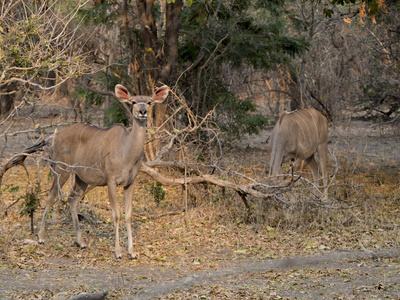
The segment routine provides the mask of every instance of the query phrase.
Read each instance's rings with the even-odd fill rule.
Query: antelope
[[[324,198],[327,199],[328,195],[327,185],[328,181],[327,176],[327,169],[328,151],[327,147],[328,127],[328,120],[319,112],[313,108],[307,108],[289,112],[282,112],[278,121],[272,131],[270,138],[270,145],[272,149],[270,163],[269,176],[275,176],[282,173],[281,168],[282,162],[292,159],[295,159],[295,166],[298,166],[304,160],[311,170],[312,175],[314,180],[318,180],[318,166],[315,159],[315,154],[317,153],[324,186]]]
[[[115,125],[110,128],[106,129],[86,124],[73,124],[63,129],[55,135],[51,154],[52,160],[52,171],[53,179],[46,203],[38,236],[40,244],[45,242],[46,219],[57,195],[72,174],[76,178],[69,199],[69,206],[76,235],[76,243],[81,248],[86,248],[85,242],[81,235],[78,216],[78,203],[83,198],[88,187],[107,186],[114,224],[115,234],[115,257],[118,259],[122,258],[121,249],[119,242],[119,225],[120,215],[117,197],[117,186],[123,185],[124,189],[125,220],[128,239],[128,254],[131,259],[137,259],[138,255],[134,251],[131,225],[134,184],[135,178],[141,166],[141,162],[144,150],[144,145],[146,133],[148,112],[152,104],[164,102],[169,93],[169,89],[166,85],[158,88],[152,97],[146,96],[132,96],[124,86],[117,84],[115,88],[115,93],[119,101],[132,104],[133,123],[130,131],[121,125]]]

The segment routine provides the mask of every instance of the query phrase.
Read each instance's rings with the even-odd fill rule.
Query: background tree
[[[357,78],[357,89],[353,95],[360,110],[365,110],[367,113],[367,117],[382,118],[386,121],[390,119],[395,120],[400,112],[400,21],[399,15],[400,11],[400,4],[398,2],[387,2],[387,7],[390,13],[383,14],[376,16],[376,23],[367,22],[363,25],[365,31],[361,38],[362,51],[361,56],[361,65],[366,67],[359,68],[359,75]]]
[[[77,28],[73,29],[69,26],[74,22],[77,10],[85,4],[80,2],[65,15],[61,12],[67,7],[60,5],[56,0],[51,6],[45,1],[34,1],[13,0],[1,2],[0,29],[0,94],[2,103],[0,113],[5,114],[13,108],[15,95],[19,92],[21,96],[32,97],[32,92],[43,91],[53,91],[71,78],[79,76],[89,69],[84,62],[84,57],[79,39],[76,33]]]
[[[216,120],[225,129],[236,135],[246,132],[255,132],[266,123],[266,119],[259,115],[254,115],[255,107],[252,98],[241,98],[237,96],[224,71],[226,67],[237,70],[248,64],[260,69],[270,70],[282,65],[289,65],[293,57],[306,49],[307,44],[289,34],[284,17],[286,13],[282,1],[271,2],[257,1],[195,1],[184,3],[180,1],[147,1],[126,2],[104,1],[84,11],[86,16],[106,16],[98,21],[103,24],[113,23],[120,30],[114,40],[120,41],[118,49],[99,52],[102,56],[106,52],[115,59],[115,64],[110,66],[111,72],[99,75],[110,83],[109,89],[119,80],[134,79],[128,84],[135,93],[147,93],[146,88],[153,89],[155,84],[159,82],[178,87],[196,114],[204,117],[212,107],[217,106]],[[155,113],[155,127],[161,125],[167,106],[162,106]],[[110,64],[109,58],[104,58],[104,62]],[[113,42],[105,46],[110,49]]]
[[[398,33],[399,21],[397,17],[399,8],[398,4],[387,2],[387,9],[391,12],[366,15],[356,4],[353,10],[346,6],[340,7],[337,3],[328,19],[324,10],[329,3],[313,1],[295,3],[291,8],[290,20],[299,34],[311,45],[309,51],[303,54],[289,73],[287,80],[291,97],[291,108],[294,109],[305,106],[313,106],[324,112],[332,120],[342,120],[345,111],[357,105],[359,111],[366,111],[370,116],[373,109],[375,113],[380,109],[382,115],[394,117],[398,107],[398,90],[399,74],[395,70],[398,65],[398,58],[399,44]]]

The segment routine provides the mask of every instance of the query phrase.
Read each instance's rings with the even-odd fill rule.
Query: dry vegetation
[[[100,268],[109,271],[113,269],[134,267],[139,269],[155,267],[178,272],[185,270],[193,272],[212,270],[246,259],[261,260],[320,253],[346,249],[382,249],[399,246],[400,240],[398,227],[399,221],[400,199],[399,172],[395,164],[367,164],[360,153],[349,159],[349,151],[336,151],[336,161],[331,161],[331,173],[336,167],[333,163],[339,166],[335,179],[334,186],[330,188],[331,201],[327,204],[315,202],[312,190],[299,187],[284,194],[285,201],[291,201],[292,205],[287,207],[279,201],[250,199],[252,213],[250,218],[239,196],[229,190],[206,184],[190,186],[186,203],[185,191],[180,187],[164,187],[165,199],[160,200],[150,192],[156,181],[141,172],[136,183],[134,206],[134,226],[136,230],[135,245],[140,257],[136,262],[128,260],[125,253],[123,260],[115,260],[113,254],[113,225],[106,188],[96,188],[89,193],[81,204],[82,229],[88,244],[87,250],[81,250],[74,245],[75,234],[65,202],[59,201],[54,207],[54,212],[49,220],[47,244],[38,246],[35,236],[31,234],[29,217],[20,217],[22,199],[14,206],[8,207],[12,203],[25,195],[39,178],[41,185],[41,202],[43,207],[50,181],[48,166],[31,164],[28,168],[30,179],[22,167],[12,169],[3,180],[1,210],[0,268],[7,270],[68,270],[75,271]],[[249,176],[262,173],[266,164],[258,158],[267,156],[265,151],[254,149],[245,150],[238,148],[235,153],[225,157],[231,163],[231,168]],[[230,291],[218,286],[201,291],[214,300],[233,292],[231,299],[241,299],[262,294],[250,288],[245,290],[240,284]],[[116,286],[110,291],[110,296],[117,298],[134,294],[139,291]],[[93,287],[85,285],[50,291],[54,295],[62,291],[72,294],[85,291],[93,291]],[[34,292],[16,291],[2,296],[25,299]],[[176,294],[172,298],[191,298],[196,292]],[[42,208],[34,216],[35,231],[39,226]],[[168,171],[167,176],[173,176],[173,171]],[[2,214],[7,206],[7,217]],[[279,273],[270,276],[285,277]],[[39,299],[43,291],[37,291]],[[123,197],[120,190],[120,205]],[[22,278],[28,281],[36,278]],[[121,237],[126,237],[123,229]],[[11,189],[18,186],[18,191]]]
[[[296,2],[292,8],[302,16],[300,23],[309,25],[297,33],[310,43],[310,49],[297,58],[298,68],[277,67],[275,71],[258,70],[249,65],[236,70],[230,62],[219,66],[218,61],[230,47],[217,54],[223,40],[211,39],[217,44],[209,57],[201,50],[199,57],[208,57],[202,62],[186,62],[176,70],[170,69],[179,79],[169,75],[155,77],[153,65],[141,66],[142,58],[132,55],[131,42],[123,37],[118,24],[83,25],[74,18],[81,5],[95,6],[99,2],[79,1],[67,18],[61,19],[65,2],[61,1],[60,11],[47,7],[47,1],[38,1],[36,18],[18,8],[26,6],[24,1],[4,1],[3,6],[11,8],[9,18],[2,18],[3,33],[27,34],[23,24],[43,29],[21,38],[15,34],[2,39],[3,49],[9,51],[12,44],[29,63],[36,62],[29,68],[16,68],[12,58],[6,70],[13,71],[1,84],[0,121],[0,170],[12,156],[60,127],[79,121],[105,127],[106,121],[121,122],[118,110],[111,110],[113,94],[108,91],[114,81],[126,81],[135,92],[152,89],[159,79],[172,87],[168,105],[154,114],[146,148],[146,159],[158,163],[174,163],[178,168],[156,166],[137,177],[134,204],[135,251],[140,255],[138,260],[127,260],[124,217],[121,221],[123,259],[114,259],[114,230],[107,189],[99,187],[89,192],[80,205],[81,228],[88,247],[82,251],[74,243],[75,235],[66,198],[57,201],[48,220],[46,244],[39,245],[36,238],[51,180],[44,154],[34,154],[27,159],[28,179],[24,167],[11,168],[0,181],[0,298],[27,299],[67,299],[79,293],[108,290],[110,300],[138,296],[147,289],[158,289],[161,299],[205,299],[368,298],[399,297],[400,198],[398,110],[398,7],[392,3],[392,12],[382,16],[377,24],[343,23],[343,18],[326,18],[322,13],[325,2]],[[250,115],[259,113],[272,121],[283,109],[314,106],[330,117],[329,201],[322,201],[320,192],[314,188],[307,170],[285,187],[268,187],[267,176],[269,153],[265,143],[272,128],[265,129],[258,135],[245,136],[240,129],[240,140],[236,141],[232,132],[224,135],[216,124],[243,127]],[[290,258],[300,260],[307,255],[320,255],[342,251],[377,251],[382,249],[397,250],[392,256],[372,261],[359,258],[312,267],[251,269],[248,264]],[[238,118],[241,112],[235,105],[208,112],[228,91],[243,99],[253,99],[255,111]],[[33,234],[29,214],[22,215],[27,198],[41,201],[33,216]],[[136,1],[121,1],[134,6],[120,7],[130,19],[137,15]],[[127,22],[123,19],[125,30],[141,25],[134,18]],[[205,92],[200,84],[201,76],[208,77]],[[354,124],[349,121],[359,117],[370,121]],[[65,70],[58,65],[62,60],[70,63]],[[379,122],[390,120],[386,125],[371,124],[371,120]],[[177,178],[182,182],[176,186],[167,185]],[[38,74],[37,78],[25,71],[31,68]],[[50,44],[48,54],[40,47]],[[69,59],[71,49],[75,49],[74,59]],[[227,86],[212,86],[215,80]],[[119,189],[120,208],[124,196]],[[106,11],[118,11],[112,4]],[[174,57],[165,52],[165,61]],[[51,44],[55,35],[59,44]],[[55,52],[66,56],[52,56],[54,48]],[[262,126],[254,121],[253,129]],[[43,28],[38,19],[45,20]],[[65,195],[70,185],[65,184]]]

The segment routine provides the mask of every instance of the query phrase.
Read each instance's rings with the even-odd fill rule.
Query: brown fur
[[[114,221],[115,233],[115,254],[117,258],[121,258],[121,251],[119,241],[119,223],[120,215],[117,197],[117,186],[122,185],[124,189],[125,216],[128,240],[128,252],[131,258],[138,257],[133,251],[133,244],[131,224],[134,183],[137,174],[141,166],[141,159],[143,152],[146,133],[146,125],[147,115],[151,104],[163,102],[167,97],[169,89],[165,86],[157,90],[153,97],[139,96],[133,97],[122,85],[116,85],[115,92],[121,102],[128,102],[133,104],[132,113],[134,117],[132,128],[129,132],[125,127],[119,125],[106,129],[84,124],[76,124],[68,126],[55,135],[52,152],[52,158],[54,162],[52,167],[53,177],[53,182],[48,196],[40,230],[38,235],[40,243],[44,243],[46,218],[54,201],[72,173],[76,179],[69,199],[70,203],[70,210],[76,233],[77,244],[81,247],[86,247],[79,228],[79,221],[77,213],[77,207],[80,199],[84,196],[88,189],[98,186],[108,186],[109,198]]]
[[[327,186],[327,161],[328,151],[327,147],[328,127],[328,121],[322,114],[313,108],[305,108],[290,113],[286,112],[281,113],[279,119],[271,133],[270,144],[272,149],[269,176],[275,176],[281,174],[281,164],[290,159],[295,159],[298,166],[303,159],[310,168],[315,181],[319,178],[317,165],[314,154],[318,154],[319,164],[323,179],[324,186]],[[327,197],[327,190],[325,188],[324,197]]]

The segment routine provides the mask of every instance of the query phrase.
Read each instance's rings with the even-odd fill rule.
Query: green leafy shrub
[[[25,194],[20,198],[24,200],[24,201],[21,205],[22,210],[20,211],[20,215],[23,216],[29,216],[31,221],[31,233],[34,234],[34,223],[33,216],[38,207],[40,203],[40,199],[39,195],[40,191],[40,183],[41,182],[37,181],[35,186],[28,188],[27,189]]]
[[[163,188],[162,184],[160,182],[156,182],[154,183],[150,183],[148,184],[149,186],[148,190],[150,194],[152,194],[157,205],[158,205],[162,202],[161,201],[165,200],[165,191]]]
[[[104,116],[104,120],[105,126],[110,126],[114,124],[118,123],[122,124],[126,126],[129,126],[129,120],[122,105],[122,104],[117,101],[113,101],[109,107],[105,110]]]
[[[215,121],[221,129],[229,135],[238,138],[244,134],[258,134],[259,130],[268,125],[268,119],[264,116],[256,113],[256,107],[250,98],[242,99],[232,96],[221,96],[219,100],[220,105],[219,105],[217,110],[218,114],[218,120]]]

